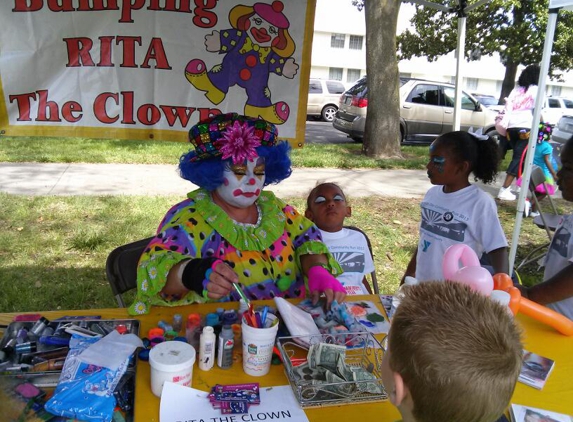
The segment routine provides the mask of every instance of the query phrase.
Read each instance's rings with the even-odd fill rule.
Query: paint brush
[[[250,302],[241,288],[238,283],[232,283],[232,284],[234,288],[240,296],[246,303],[248,305],[250,305]]]

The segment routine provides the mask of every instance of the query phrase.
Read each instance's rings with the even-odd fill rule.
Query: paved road
[[[332,123],[310,119],[308,119],[306,123],[305,142],[310,143],[330,143],[334,144],[343,143],[353,143],[355,142],[344,133],[335,129],[332,125]]]

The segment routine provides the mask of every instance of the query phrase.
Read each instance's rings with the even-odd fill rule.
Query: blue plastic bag
[[[113,393],[120,379],[127,369],[129,358],[116,370],[111,370],[107,368],[88,364],[80,361],[78,357],[87,347],[99,340],[99,338],[90,338],[73,335],[70,344],[70,348],[57,386],[54,394],[45,405],[45,409],[53,414],[66,417],[89,421],[103,421],[108,422],[112,421],[116,400]]]

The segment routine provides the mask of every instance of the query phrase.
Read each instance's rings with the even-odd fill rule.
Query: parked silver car
[[[551,141],[562,144],[566,143],[573,135],[573,113],[569,115],[564,115],[559,119],[557,124],[554,128],[551,137]]]
[[[399,91],[400,99],[400,126],[402,142],[422,143],[429,144],[438,136],[453,129],[453,121],[455,88],[452,84],[415,79],[401,78]],[[333,127],[345,133],[357,141],[361,141],[364,133],[368,101],[368,88],[365,76],[341,96],[339,104],[339,109],[333,121]],[[462,91],[461,108],[461,129],[466,130],[471,127],[475,129],[482,128],[484,133],[496,134],[494,120],[497,113],[480,104],[478,100]]]

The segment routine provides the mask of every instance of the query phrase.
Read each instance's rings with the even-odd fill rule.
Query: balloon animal
[[[530,317],[538,320],[552,327],[561,333],[568,336],[573,335],[573,321],[558,313],[548,308],[521,296],[520,290],[513,285],[513,281],[507,274],[501,273],[496,274],[492,277],[490,273],[480,265],[478,257],[470,247],[464,244],[457,244],[449,247],[444,254],[442,266],[445,279],[459,282],[468,285],[473,289],[487,296],[497,297],[506,296],[509,308],[514,315],[520,312]]]

